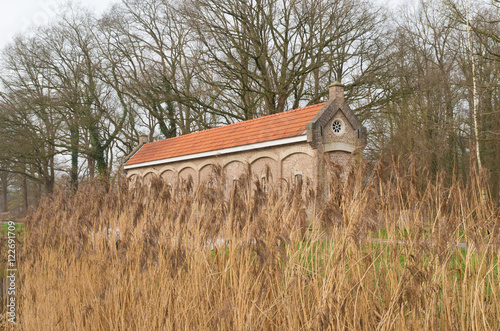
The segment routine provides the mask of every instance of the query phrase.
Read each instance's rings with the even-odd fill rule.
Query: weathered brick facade
[[[212,167],[216,165],[223,166],[227,188],[231,187],[235,180],[250,169],[253,180],[261,181],[264,176],[267,185],[274,185],[300,179],[320,188],[325,180],[324,167],[321,163],[325,155],[329,155],[331,161],[347,169],[352,162],[352,152],[359,147],[363,147],[366,143],[366,134],[364,129],[344,100],[343,87],[339,84],[335,84],[330,87],[330,99],[319,111],[310,122],[304,125],[304,131],[298,135],[304,137],[300,141],[280,140],[274,140],[278,145],[266,147],[261,144],[246,145],[246,150],[232,150],[226,153],[222,150],[211,152],[211,154],[198,157],[186,156],[180,158],[169,158],[152,162],[143,162],[130,165],[125,164],[127,175],[131,180],[142,178],[146,180],[155,176],[159,176],[174,186],[181,182],[191,180],[195,186],[204,181],[208,181],[212,172]],[[244,135],[244,131],[238,134]]]

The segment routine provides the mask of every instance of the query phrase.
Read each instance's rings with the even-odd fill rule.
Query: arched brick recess
[[[127,173],[127,177],[130,177],[135,176],[137,181],[138,177],[139,178],[143,177],[142,176],[141,172],[134,169],[133,170],[129,170]]]
[[[158,178],[158,174],[156,170],[151,170],[143,175],[142,180],[143,178],[143,183],[146,185],[150,185],[152,179],[157,178]]]
[[[291,179],[293,179],[296,174],[301,174],[303,180],[310,179],[312,180],[314,178],[315,168],[315,158],[308,154],[301,152],[296,152],[286,156],[281,162],[282,166],[282,178],[288,181]]]
[[[162,167],[161,167],[159,171],[157,172],[161,175],[159,176],[162,176],[164,172],[169,171],[177,172],[177,169],[171,166],[167,165]]]
[[[283,160],[287,157],[293,154],[298,153],[302,153],[312,157],[315,157],[315,151],[313,151],[311,147],[307,146],[293,146],[295,147],[291,147],[284,149],[280,154],[278,159]]]
[[[223,160],[219,157],[214,157],[216,158],[210,158],[206,159],[203,161],[198,161],[198,167],[197,169],[199,170],[203,168],[208,165],[214,165],[221,164],[221,160]]]
[[[260,180],[261,177],[266,174],[266,165],[268,165],[271,173],[269,180],[270,183],[275,183],[279,180],[280,172],[280,167],[278,161],[268,157],[261,157],[256,159],[251,163],[251,167],[252,175]]]
[[[278,161],[279,157],[278,155],[272,152],[268,151],[261,151],[263,152],[258,152],[254,154],[249,158],[248,162],[251,164],[253,163],[260,158],[265,158],[263,157],[269,158],[275,161]]]
[[[189,166],[183,166],[179,173],[178,179],[181,184],[183,181],[187,181],[190,175],[192,177],[193,183],[194,186],[198,185],[198,181],[197,170],[195,170],[195,167]]]
[[[166,168],[168,169],[164,169],[160,176],[165,181],[173,186],[175,186],[177,183],[177,173],[175,169],[171,167]]]
[[[199,183],[204,183],[202,182],[208,181],[209,178],[212,173],[214,164],[211,162],[205,162],[202,164],[200,164],[200,167],[198,172],[199,176]]]
[[[195,171],[196,171],[198,170],[198,166],[195,164],[191,162],[184,162],[186,163],[181,163],[179,168],[177,169],[180,174],[185,168],[191,168]],[[177,162],[176,164],[178,164]]]
[[[238,178],[243,174],[244,174],[247,168],[246,164],[243,162],[239,160],[231,160],[231,161],[225,164],[224,167],[224,173],[226,177],[226,182],[228,182],[232,183],[233,179]]]
[[[130,190],[134,189],[136,187],[139,176],[135,174],[133,174],[127,178],[128,180],[128,186]]]
[[[150,170],[146,172],[141,176],[144,178],[150,178],[156,176],[154,175],[158,176],[158,172],[154,169],[150,169]]]

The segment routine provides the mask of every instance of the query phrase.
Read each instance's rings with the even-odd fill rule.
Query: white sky
[[[3,49],[6,44],[17,34],[21,34],[31,26],[49,22],[61,4],[69,0],[0,0],[0,49]],[[120,2],[120,0],[73,0],[73,2],[78,2],[87,7],[93,8],[96,12],[100,13],[116,2]],[[370,0],[376,3],[388,5],[390,7],[395,7],[409,2],[413,2],[416,0]]]
[[[16,34],[22,33],[30,26],[49,22],[61,4],[68,1],[54,0],[0,0],[0,49],[4,47]],[[80,0],[72,2],[78,2],[87,7],[92,8],[99,12],[106,10],[110,5],[121,0]]]

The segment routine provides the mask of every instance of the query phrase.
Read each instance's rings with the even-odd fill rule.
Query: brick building
[[[160,176],[172,185],[190,180],[195,186],[209,179],[213,166],[217,164],[223,167],[227,188],[249,169],[254,180],[258,180],[265,186],[275,184],[281,179],[308,180],[316,187],[321,187],[324,179],[323,153],[328,153],[331,160],[345,168],[350,164],[351,154],[354,150],[367,144],[365,130],[345,101],[343,85],[335,83],[330,86],[329,99],[326,103],[322,103],[250,120],[176,137],[154,142],[147,142],[142,138],[139,145],[128,158],[124,166],[128,178],[132,180],[139,178],[147,179],[156,176]]]

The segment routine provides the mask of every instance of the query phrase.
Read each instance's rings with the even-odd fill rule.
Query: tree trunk
[[[70,186],[72,191],[76,191],[78,187],[78,154],[79,136],[79,132],[78,128],[72,128],[71,130],[70,128],[71,150],[71,165],[70,182]]]
[[[0,172],[1,183],[2,191],[2,212],[8,212],[8,173],[6,172]]]
[[[55,181],[55,171],[54,160],[55,150],[54,145],[52,142],[49,146],[49,161],[48,166],[49,164],[48,175],[48,181],[46,189],[48,194],[52,194],[54,189]]]
[[[34,193],[34,201],[33,203],[36,209],[38,207],[42,194],[42,186],[40,183],[36,183]]]
[[[22,176],[21,182],[21,186],[23,201],[23,214],[26,214],[28,210],[29,201],[28,200],[28,193],[27,180],[26,176]]]
[[[87,159],[88,166],[89,172],[89,178],[92,179],[95,177],[95,160],[90,156],[88,156]]]
[[[467,2],[467,38],[469,51],[471,59],[472,71],[473,93],[473,111],[474,129],[475,143],[476,155],[476,159],[478,167],[478,171],[481,171],[482,167],[481,157],[480,153],[479,132],[478,125],[479,127],[478,120],[479,115],[478,110],[478,98],[477,89],[476,78],[475,57],[473,53],[469,20],[469,15],[470,5],[468,0]]]

